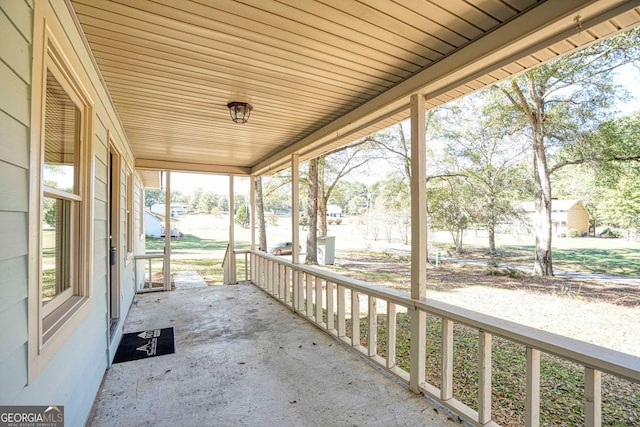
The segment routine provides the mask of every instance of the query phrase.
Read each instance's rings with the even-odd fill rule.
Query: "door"
[[[108,248],[109,253],[108,260],[108,311],[110,334],[111,339],[115,333],[120,319],[120,212],[121,188],[120,179],[121,173],[120,160],[120,156],[113,146],[110,146],[109,154],[108,177],[108,233],[109,237]]]

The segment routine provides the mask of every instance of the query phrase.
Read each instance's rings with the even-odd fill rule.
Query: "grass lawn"
[[[571,271],[598,274],[605,274],[635,277],[640,277],[640,244],[633,242],[629,243],[620,239],[576,238],[578,239],[556,239],[562,242],[552,249],[553,265],[555,270]],[[533,266],[534,258],[534,246],[525,244],[520,245],[508,244],[497,248],[498,254],[494,257],[500,263],[523,266]],[[487,247],[474,244],[465,245],[461,257],[473,259],[490,259]],[[446,243],[435,244],[441,250],[447,251],[453,256],[457,256]]]
[[[584,425],[584,371],[577,365],[548,354],[541,354],[541,425]],[[526,369],[526,347],[498,337],[493,337],[492,370],[492,406],[493,420],[504,427],[524,425],[524,398],[526,391],[525,377]],[[472,408],[478,410],[478,366],[477,362],[478,346],[478,332],[459,324],[454,325],[454,396]],[[603,426],[634,426],[640,418],[640,386],[604,373],[602,377],[603,417]],[[441,319],[427,315],[426,362],[425,380],[437,387],[441,388]],[[410,325],[409,314],[398,312],[396,324],[396,364],[403,369],[409,371]],[[386,314],[378,314],[377,319],[377,329],[378,355],[386,356]],[[368,346],[368,316],[360,318],[361,345]],[[351,337],[351,319],[346,319],[346,335]]]
[[[593,273],[602,273],[640,277],[640,245],[636,242],[625,243],[619,239],[558,239],[554,240],[553,257],[555,269]],[[541,368],[541,423],[545,425],[584,425],[584,373],[579,366],[543,353]],[[523,346],[494,336],[493,347],[492,409],[495,421],[504,426],[524,425],[525,366],[526,350]],[[393,287],[406,286],[409,269],[407,256],[353,249],[348,255],[338,252],[334,272],[373,282],[388,282]],[[209,284],[222,284],[222,260],[228,242],[211,238],[197,237],[196,232],[181,239],[172,239],[172,271],[197,270]],[[477,410],[477,372],[478,332],[457,324],[454,328],[454,396]],[[603,425],[612,426],[636,425],[640,419],[640,386],[603,374]],[[441,320],[428,315],[427,325],[426,368],[425,374],[428,381],[437,387],[441,387]],[[498,262],[513,265],[532,266],[534,247],[530,243],[513,241],[499,245]],[[409,370],[409,317],[403,313],[397,313],[397,366]],[[437,285],[444,288],[466,286],[464,280],[472,282],[498,280],[504,288],[506,279],[463,269],[458,275],[443,270],[444,282]],[[465,252],[459,256],[451,251],[450,256],[488,260],[489,256],[483,241],[470,239],[464,246]],[[377,318],[378,326],[378,353],[384,357],[386,341],[386,314],[379,314]],[[163,252],[164,239],[147,239],[147,252]],[[564,282],[551,279],[538,287],[546,292],[564,286]],[[368,318],[360,318],[361,344],[367,346]],[[527,289],[535,288],[530,279],[515,277],[516,287],[526,282]],[[244,258],[239,256],[237,265],[238,277],[244,277]],[[603,299],[605,293],[600,288],[593,290],[593,299]],[[586,285],[580,289],[580,298],[591,298]],[[442,243],[435,245],[442,250],[448,250],[450,245]],[[351,336],[351,327],[347,321],[347,335]],[[371,261],[383,257],[375,267]],[[235,248],[249,247],[246,242]],[[620,295],[613,293],[611,298],[619,299]],[[346,227],[339,229],[347,236]],[[430,271],[432,278],[439,270]]]
[[[204,239],[191,234],[187,234],[181,239],[172,238],[171,245],[172,256],[171,261],[171,268],[172,272],[187,271],[196,271],[202,276],[204,281],[211,285],[216,284],[222,284],[223,280],[223,272],[222,265],[223,259],[227,246],[228,242],[211,239]],[[160,238],[156,239],[147,237],[146,242],[147,253],[162,253],[165,245],[164,238]],[[243,273],[244,269],[244,257],[238,257],[236,261],[239,277],[244,277]],[[162,268],[162,260],[157,260],[153,262],[153,271],[160,271]],[[248,243],[240,242],[236,244],[236,249],[244,249],[249,247]]]

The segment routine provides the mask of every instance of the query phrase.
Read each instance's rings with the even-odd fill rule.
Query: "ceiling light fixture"
[[[231,118],[233,122],[242,124],[247,122],[250,116],[251,111],[253,107],[250,104],[242,102],[231,102],[226,105],[229,109]]]

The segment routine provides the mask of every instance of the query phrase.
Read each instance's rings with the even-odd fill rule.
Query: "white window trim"
[[[31,118],[31,147],[30,170],[31,174],[29,204],[29,267],[28,302],[29,323],[28,338],[28,380],[30,384],[42,369],[76,330],[91,309],[92,304],[93,254],[93,202],[94,154],[93,141],[95,118],[95,95],[89,78],[48,2],[34,2],[34,23]],[[79,189],[82,203],[79,215],[81,238],[78,244],[77,284],[68,298],[61,298],[59,303],[45,311],[41,299],[42,290],[40,257],[42,212],[41,207],[43,194],[42,171],[47,69],[56,69],[56,79],[63,78],[60,82],[66,90],[71,90],[74,98],[80,100],[82,113],[79,171],[80,180]]]

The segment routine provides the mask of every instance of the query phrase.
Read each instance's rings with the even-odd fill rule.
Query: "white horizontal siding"
[[[0,158],[6,163],[18,166],[28,170],[29,156],[29,129],[25,124],[20,122],[4,111],[0,111]]]
[[[0,6],[0,110],[0,243],[0,294],[0,349],[0,405],[10,402],[27,383],[28,295],[28,214],[30,94],[31,64],[32,11],[24,1],[1,1]]]

